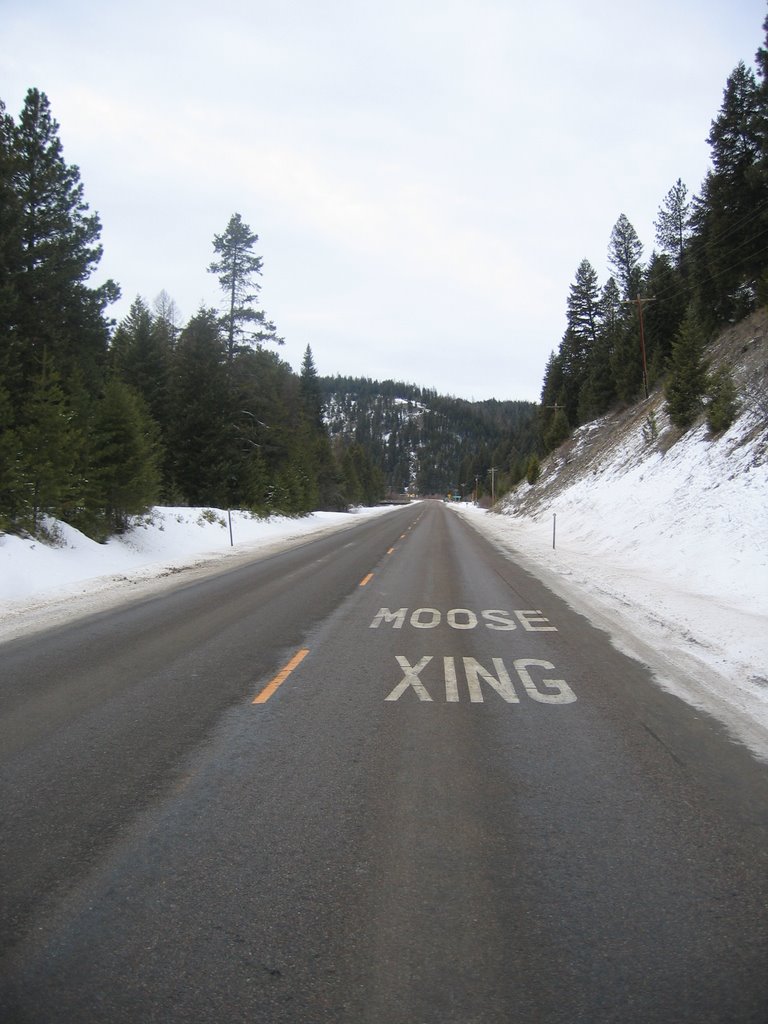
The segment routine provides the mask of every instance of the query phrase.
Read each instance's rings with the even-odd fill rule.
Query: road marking
[[[502,658],[492,657],[493,670],[489,670],[473,657],[456,658],[447,656],[442,659],[443,667],[442,678],[446,703],[457,703],[461,700],[457,667],[457,661],[463,668],[466,690],[471,704],[484,703],[483,683],[509,704],[520,704],[520,699],[516,692],[511,676]],[[555,666],[547,661],[529,658],[520,658],[513,661],[514,670],[526,696],[535,702],[552,705],[574,703],[578,698],[564,679],[545,677],[535,681],[529,669],[537,669],[544,673],[555,671]],[[434,660],[433,656],[425,655],[415,664],[411,665],[406,657],[399,655],[395,657],[402,673],[402,679],[384,699],[389,702],[398,701],[410,688],[420,702],[435,702],[421,675]],[[429,686],[440,685],[440,674],[435,672]]]
[[[309,653],[309,649],[300,649],[294,656],[285,666],[261,691],[253,700],[251,704],[261,704],[266,703],[272,695]]]
[[[420,701],[432,702],[432,698],[419,679],[419,674],[432,660],[432,656],[424,656],[416,665],[412,666],[405,657],[397,655],[396,658],[404,674],[402,680],[384,700],[391,701],[396,701],[408,687],[413,687]]]
[[[369,573],[361,580],[359,586],[362,587],[366,586],[369,581],[373,578],[374,573]]]
[[[496,671],[496,675],[484,668],[476,659],[466,656],[463,660],[466,676],[470,702],[475,703],[480,703],[484,702],[481,685],[481,681],[488,683],[507,703],[519,703],[519,699],[516,694],[510,678],[503,661],[501,658],[493,658],[492,662]]]
[[[473,630],[480,626],[493,631],[515,631],[518,627],[513,615],[527,632],[546,632],[557,631],[557,627],[550,623],[540,610],[516,610],[486,609],[477,613],[472,610],[464,608],[449,609],[445,615],[439,608],[416,608],[407,620],[408,608],[393,609],[381,608],[370,624],[371,629],[379,628],[382,623],[390,623],[393,629],[401,629],[408,622],[411,627],[418,629],[434,629],[445,621],[452,630]]]
[[[458,683],[454,659],[453,657],[444,657],[444,670],[445,684],[446,702],[458,702],[459,698]]]
[[[526,631],[532,632],[557,631],[556,627],[552,626],[542,614],[541,610],[516,610],[515,613]]]

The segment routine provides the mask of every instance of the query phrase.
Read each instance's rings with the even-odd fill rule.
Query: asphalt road
[[[768,1023],[768,771],[711,720],[658,689],[644,668],[615,651],[608,639],[439,503],[423,503],[293,550],[54,631],[0,646],[1,831],[0,1018],[4,1024],[261,1024],[574,1024],[723,1024]]]

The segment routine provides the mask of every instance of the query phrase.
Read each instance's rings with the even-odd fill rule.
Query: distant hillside
[[[339,446],[360,445],[384,476],[387,492],[398,494],[408,490],[418,494],[472,493],[477,485],[479,496],[499,491],[524,475],[526,461],[536,446],[536,404],[522,401],[495,401],[472,402],[439,395],[434,391],[399,382],[337,376],[320,378],[324,415],[332,442]]]

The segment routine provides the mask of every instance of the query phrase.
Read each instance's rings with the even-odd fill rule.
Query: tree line
[[[273,350],[282,343],[275,326],[257,304],[262,261],[254,252],[258,237],[237,213],[214,239],[210,272],[216,276],[222,292],[222,309],[202,308],[184,325],[172,300],[162,291],[152,305],[137,296],[126,318],[116,326],[106,311],[121,294],[113,280],[94,287],[90,282],[102,256],[100,220],[87,206],[78,167],[65,163],[57,125],[44,92],[30,88],[17,122],[0,100],[0,529],[40,533],[49,518],[63,519],[99,540],[125,529],[131,517],[155,503],[247,508],[259,513],[299,514],[316,509],[344,509],[353,501],[378,501],[384,488],[372,475],[368,453],[356,453],[352,460],[333,448],[322,416],[322,398],[311,348],[307,348],[299,375]]]
[[[756,53],[756,74],[742,60],[727,79],[721,106],[708,135],[712,163],[698,194],[692,196],[679,178],[664,198],[654,224],[656,246],[646,263],[643,259],[643,244],[626,215],[620,214],[608,240],[608,263],[613,273],[603,285],[588,258],[580,262],[566,301],[566,329],[557,351],[553,352],[546,367],[541,395],[540,424],[542,448],[552,450],[568,437],[572,429],[621,405],[631,404],[663,381],[670,419],[680,428],[691,426],[705,405],[712,430],[727,428],[736,410],[734,386],[727,369],[710,375],[703,355],[705,346],[723,324],[740,320],[768,301],[768,50],[764,44]],[[768,35],[768,17],[762,27]]]

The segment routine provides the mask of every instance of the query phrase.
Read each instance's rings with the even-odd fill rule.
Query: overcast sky
[[[208,272],[214,237],[237,211],[259,236],[257,252],[263,259],[261,304],[287,341],[280,354],[297,370],[308,343],[320,373],[402,379],[464,398],[538,399],[547,358],[563,337],[567,293],[581,259],[589,258],[604,283],[609,233],[621,212],[627,215],[651,255],[657,211],[678,177],[695,194],[711,161],[706,139],[728,76],[740,59],[751,65],[762,39],[766,0],[470,0],[213,0],[108,2],[1,0],[0,97],[17,117],[29,86],[46,92],[58,123],[66,162],[79,165],[86,199],[102,220],[104,255],[95,283],[112,276],[124,294],[111,313],[120,319],[138,294],[151,303],[163,288],[178,305],[183,320],[220,300],[216,278]]]

